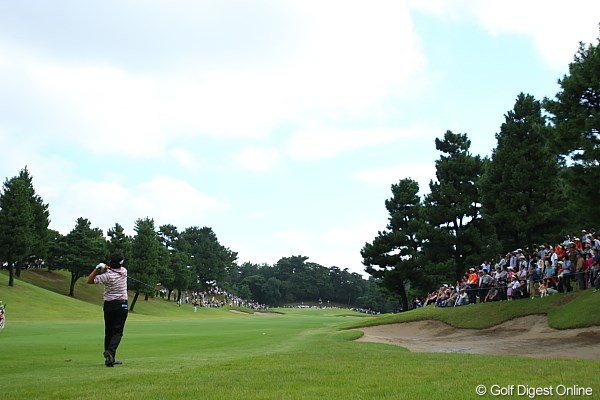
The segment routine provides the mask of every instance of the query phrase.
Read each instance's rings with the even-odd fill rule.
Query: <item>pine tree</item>
[[[36,193],[28,170],[26,166],[17,176],[6,180],[3,186],[3,190],[0,196],[0,259],[7,261],[9,273],[9,286],[14,286],[14,274],[18,276],[22,264],[33,258],[42,258],[46,256],[48,243],[48,232],[49,218],[48,205],[44,203],[41,197]]]
[[[69,296],[74,296],[74,291],[75,285],[78,279],[89,274],[90,271],[100,262],[104,261],[108,258],[107,243],[102,231],[98,228],[92,228],[90,220],[81,217],[76,220],[76,225],[72,231],[65,236],[65,253],[62,262],[62,267],[70,271],[71,277],[69,292]]]
[[[234,268],[237,257],[237,253],[232,251],[220,244],[217,237],[212,228],[208,227],[200,228],[196,227],[185,228],[181,235],[181,240],[186,242],[191,256],[193,256],[192,265],[197,276],[198,282],[202,289],[206,289],[215,283],[222,282],[227,279],[230,269]]]
[[[424,270],[420,261],[421,241],[418,234],[423,228],[423,223],[420,199],[418,195],[419,187],[418,183],[411,179],[403,179],[392,185],[392,198],[386,200],[385,205],[389,213],[389,217],[386,230],[378,232],[378,236],[370,243],[366,243],[361,252],[363,263],[366,267],[365,271],[375,278],[380,279],[383,286],[398,296],[404,311],[409,309],[407,290],[409,285],[420,285],[425,277]]]
[[[126,259],[131,255],[131,246],[132,238],[126,234],[124,228],[117,222],[114,227],[109,229],[107,233],[108,237],[110,238],[109,243],[109,254],[118,253],[122,253]]]
[[[496,238],[492,228],[481,216],[481,202],[477,183],[483,171],[484,161],[478,156],[472,155],[469,150],[471,143],[466,134],[457,134],[447,131],[443,140],[435,139],[436,149],[444,153],[436,162],[436,172],[437,182],[430,182],[430,193],[424,199],[424,216],[428,223],[427,233],[425,235],[428,239],[424,246],[427,262],[431,264],[430,269],[440,276],[452,279],[459,279],[469,266],[478,265],[484,259],[493,257],[497,250]]]
[[[600,208],[597,207],[598,191],[596,183],[600,180],[600,35],[595,45],[581,43],[573,61],[569,66],[569,74],[558,81],[561,88],[554,100],[545,99],[544,106],[551,114],[551,120],[556,128],[556,134],[554,144],[556,149],[565,159],[568,167],[564,169],[564,180],[569,190],[569,203],[574,205],[569,221],[581,216],[577,223],[588,223],[592,226],[596,226],[600,221]]]
[[[168,290],[168,296],[169,300],[173,290],[177,288],[177,298],[181,298],[182,292],[188,289],[192,282],[193,273],[191,268],[192,260],[189,251],[189,243],[180,239],[180,234],[174,225],[168,224],[159,227],[158,237],[163,249],[163,255],[160,263],[159,276],[162,286]]]
[[[159,267],[159,253],[160,243],[154,225],[154,221],[149,218],[136,220],[134,231],[137,232],[132,241],[131,254],[129,261],[126,265],[128,268],[128,274],[132,277],[128,281],[129,289],[134,290],[135,294],[131,304],[130,310],[133,312],[140,293],[144,293],[147,299],[149,294],[154,294],[154,286],[157,281],[157,275]]]
[[[497,144],[480,183],[482,191],[482,201],[485,218],[492,222],[503,245],[503,251],[511,251],[526,244],[531,250],[534,243],[540,243],[558,235],[559,224],[562,218],[561,210],[562,189],[557,178],[559,170],[558,157],[551,149],[552,131],[542,114],[540,102],[532,96],[521,93],[518,97],[513,110],[508,112],[499,132],[496,136]]]

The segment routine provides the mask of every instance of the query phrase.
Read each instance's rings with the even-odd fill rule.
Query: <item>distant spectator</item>
[[[553,263],[549,263],[545,268],[543,272],[543,276],[544,278],[548,278],[552,277],[556,275],[556,268]]]
[[[484,300],[489,290],[494,284],[495,283],[494,279],[487,271],[483,270],[479,272],[480,277],[479,278],[479,295],[480,301]]]
[[[491,260],[486,260],[481,264],[480,268],[480,271],[483,271],[488,273],[490,272],[492,263]]]
[[[582,290],[586,289],[585,278],[585,273],[586,269],[585,264],[585,259],[582,252],[578,252],[576,256],[576,265],[575,267],[576,279],[578,286],[578,290]]]
[[[486,298],[485,296],[484,302],[488,302],[497,301],[499,300],[499,291],[497,286],[492,286],[487,293]]]
[[[512,289],[511,294],[513,299],[517,299],[525,297],[525,291],[526,287],[525,282],[521,281],[517,276],[514,276],[511,285],[510,285]]]
[[[475,270],[474,268],[470,268],[467,282],[468,286],[468,291],[469,303],[474,304],[476,303],[477,294],[479,287],[479,278],[478,274]]]
[[[531,265],[527,273],[528,291],[530,298],[533,299],[538,289],[539,284],[540,280],[540,277],[537,271],[537,268],[532,265]]]
[[[498,299],[501,300],[506,300],[506,295],[508,280],[508,272],[506,267],[501,267],[497,280],[496,280],[498,292]]]
[[[455,303],[455,306],[460,306],[469,304],[468,295],[466,292],[467,291],[463,288],[462,290],[461,288],[459,294]]]

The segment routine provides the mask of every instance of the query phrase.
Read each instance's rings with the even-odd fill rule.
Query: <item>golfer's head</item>
[[[122,253],[118,252],[119,253],[113,253],[110,257],[110,267],[114,269],[122,268],[121,267],[124,262],[124,257]]]

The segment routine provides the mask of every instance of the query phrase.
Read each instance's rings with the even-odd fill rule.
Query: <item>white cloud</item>
[[[54,118],[59,119],[64,129],[57,133],[65,139],[81,143],[89,150],[98,154],[108,151],[117,144],[125,155],[159,155],[164,143],[164,135],[160,117],[161,95],[152,79],[140,76],[132,76],[122,69],[112,66],[67,65],[41,59],[31,59],[25,61],[25,70],[36,89],[54,112]]]
[[[168,215],[179,221],[184,219],[188,216],[198,214],[203,214],[210,210],[218,209],[224,206],[216,199],[200,192],[194,187],[188,183],[182,180],[165,176],[158,176],[149,181],[137,185],[135,196],[140,203],[144,203],[145,199],[149,199],[150,209],[148,215]]]
[[[21,138],[14,135],[8,135],[8,130],[5,130],[0,127],[0,149],[10,149],[10,151],[5,151],[0,158],[0,171],[5,171],[4,178],[11,178],[18,175],[23,168],[27,167],[33,179],[33,184],[36,191],[43,199],[46,203],[59,196],[71,178],[73,165],[70,161],[58,155],[46,155],[41,151],[39,142],[35,140]]]
[[[477,17],[482,25],[489,31],[494,34],[518,33],[531,36],[535,47],[549,66],[558,69],[564,69],[572,61],[580,40],[588,43],[594,42],[598,35],[598,24],[600,13],[600,2],[584,0],[573,0],[567,3],[555,0],[533,1],[507,0],[492,0],[494,1],[477,2]]]
[[[170,151],[171,156],[184,168],[194,170],[198,169],[199,165],[198,161],[193,154],[189,151],[185,149],[181,148],[175,148]]]
[[[179,179],[163,176],[158,176],[149,181],[141,183],[132,187],[128,187],[117,181],[97,181],[87,180],[74,183],[66,187],[61,200],[55,203],[60,204],[60,208],[51,208],[51,218],[59,224],[51,224],[51,228],[56,229],[63,233],[70,231],[78,217],[88,218],[92,224],[105,230],[118,223],[126,228],[133,228],[136,219],[148,217],[154,219],[156,226],[168,223],[183,228],[194,225],[194,221],[199,220],[209,212],[221,210],[227,207],[216,199],[200,192],[189,184]]]
[[[332,157],[345,152],[376,145],[389,144],[406,140],[416,140],[420,142],[431,139],[431,143],[442,129],[426,122],[417,124],[404,128],[362,128],[358,129],[326,128],[318,126],[301,128],[292,134],[286,146],[286,152],[295,159],[308,159]]]
[[[322,158],[331,157],[343,152],[360,148],[365,146],[386,143],[413,136],[413,132],[406,130],[382,129],[345,129],[323,128],[316,127],[303,129],[294,132],[290,138],[287,147],[287,151],[293,158],[300,159]]]
[[[1,42],[0,84],[9,77],[17,77],[28,86],[21,90],[23,104],[36,103],[60,128],[55,131],[55,140],[67,140],[71,143],[79,143],[91,151],[101,154],[118,143],[125,155],[140,157],[154,157],[163,153],[167,143],[182,136],[210,135],[215,136],[265,138],[281,123],[296,123],[307,118],[319,120],[373,112],[377,105],[391,95],[403,95],[414,82],[425,63],[407,8],[403,2],[390,0],[370,4],[359,1],[335,1],[315,4],[298,1],[288,3],[298,23],[294,41],[283,51],[273,54],[260,54],[250,63],[243,59],[233,59],[227,64],[212,68],[200,63],[176,70],[164,71],[149,64],[141,73],[124,64],[117,64],[119,58],[106,58],[105,64],[92,64],[93,59],[74,63],[70,57],[58,58],[63,53],[41,53],[33,46],[14,47]],[[226,32],[214,32],[217,38]]]
[[[276,167],[280,162],[280,156],[279,151],[273,148],[259,147],[247,147],[234,154],[231,156],[233,161],[236,166],[244,170],[248,170],[256,172],[264,172],[269,171]]]
[[[72,230],[78,217],[87,218],[93,227],[99,227],[105,231],[116,223],[120,224],[125,227],[133,227],[133,221],[127,221],[123,218],[129,219],[132,208],[129,202],[131,195],[129,191],[117,183],[109,182],[97,182],[88,180],[73,183],[65,187],[62,196],[51,203],[50,212],[51,222],[50,227],[64,234]],[[58,203],[58,206],[51,206]]]
[[[373,104],[390,94],[400,94],[411,82],[425,64],[407,7],[404,2],[392,0],[367,3],[356,0],[346,1],[338,0],[321,2],[316,8],[313,3],[302,1],[293,2],[296,8],[305,17],[310,27],[310,39],[307,47],[300,50],[299,55],[290,68],[290,78],[294,79],[294,98],[304,102],[310,101],[320,106],[326,105],[351,110],[356,110]]]

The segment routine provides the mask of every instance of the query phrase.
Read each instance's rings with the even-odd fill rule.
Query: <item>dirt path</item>
[[[558,330],[549,327],[546,316],[535,315],[518,318],[488,329],[479,330],[454,328],[442,322],[430,320],[361,328],[365,335],[356,341],[384,343],[402,346],[414,352],[441,352],[516,355],[543,358],[576,358],[600,360],[600,326],[580,329]]]

